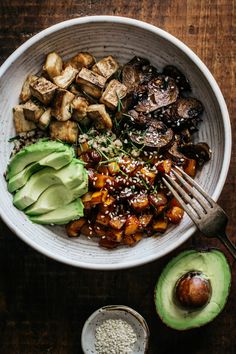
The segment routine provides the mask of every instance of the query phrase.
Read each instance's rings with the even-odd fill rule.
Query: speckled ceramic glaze
[[[190,237],[196,229],[186,215],[179,226],[171,227],[163,237],[145,239],[133,248],[123,247],[111,251],[100,248],[95,240],[88,240],[84,237],[68,240],[63,227],[46,227],[32,224],[23,213],[13,207],[11,194],[7,190],[3,174],[6,169],[12,147],[8,140],[14,133],[12,114],[12,107],[17,103],[21,87],[26,76],[30,73],[36,73],[41,69],[45,59],[45,54],[51,51],[57,51],[65,60],[80,51],[89,51],[98,58],[112,54],[122,63],[128,62],[135,54],[149,59],[151,63],[161,69],[165,64],[173,64],[177,66],[186,74],[192,85],[192,95],[203,102],[205,110],[199,132],[195,136],[195,141],[206,141],[212,149],[213,155],[211,160],[197,176],[197,180],[214,199],[218,198],[223,187],[228,170],[231,152],[231,128],[227,108],[219,87],[206,67],[190,49],[174,37],[160,29],[142,22],[126,18],[107,16],[97,16],[75,19],[60,23],[41,32],[30,39],[14,52],[0,68],[0,117],[1,121],[0,140],[0,190],[1,200],[0,207],[1,217],[16,234],[23,240],[39,251],[59,261],[81,267],[93,269],[116,269],[129,267],[147,263],[164,255],[176,248]]]
[[[135,344],[133,349],[132,354],[143,354],[147,353],[148,348],[149,334],[149,329],[147,324],[143,317],[137,312],[131,308],[126,306],[120,305],[110,305],[101,308],[94,312],[87,320],[84,325],[82,332],[81,339],[81,343],[84,354],[96,354],[95,345],[96,340],[95,335],[96,328],[102,324],[105,321],[109,319],[115,320],[120,319],[127,322],[132,327],[138,338]]]

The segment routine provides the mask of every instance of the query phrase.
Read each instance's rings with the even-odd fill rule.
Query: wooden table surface
[[[81,353],[80,340],[82,326],[86,318],[98,307],[108,304],[126,304],[139,311],[146,319],[151,329],[150,353],[155,354],[185,353],[192,354],[236,354],[236,283],[235,278],[236,270],[231,257],[227,254],[233,270],[233,282],[228,302],[222,314],[213,322],[202,328],[185,332],[176,332],[163,325],[155,313],[153,298],[154,285],[164,265],[178,252],[191,246],[191,240],[174,252],[163,259],[135,269],[108,272],[83,270],[60,264],[41,255],[22,242],[1,221],[0,226],[0,354],[76,354]],[[235,3],[231,0],[155,0],[130,1],[126,0],[77,0],[40,0],[4,0],[0,6],[0,64],[21,44],[33,35],[51,25],[67,19],[90,15],[117,15],[130,17],[149,22],[173,34],[193,49],[213,73],[224,95],[231,117],[234,141],[236,137],[236,121],[235,44]],[[231,165],[226,183],[219,202],[229,215],[228,233],[236,243],[236,148],[234,144]],[[208,244],[222,248],[217,241],[210,242],[202,239],[202,244]]]

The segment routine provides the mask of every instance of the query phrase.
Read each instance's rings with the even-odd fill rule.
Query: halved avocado
[[[156,285],[155,292],[155,302],[157,313],[165,324],[170,327],[177,330],[185,330],[202,326],[213,320],[222,310],[226,303],[231,282],[231,274],[229,265],[223,253],[214,249],[204,251],[189,250],[181,253],[167,264],[160,276]]]

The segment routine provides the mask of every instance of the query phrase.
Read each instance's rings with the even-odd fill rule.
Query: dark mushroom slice
[[[188,97],[186,98],[180,98],[174,103],[170,106],[166,108],[159,110],[154,113],[154,117],[161,120],[168,126],[172,128],[182,129],[185,127],[191,126],[195,127],[199,118],[199,117],[203,111],[203,106],[201,102],[195,98]]]
[[[141,76],[142,66],[145,65],[145,66],[149,65],[149,61],[143,58],[142,58],[135,56],[135,57],[131,59],[128,63],[123,66],[122,73],[122,83],[127,87],[127,91],[130,92],[136,90],[139,85],[140,85],[141,81]]]
[[[195,144],[191,143],[183,145],[178,149],[188,158],[196,160],[198,165],[201,166],[206,162],[210,160],[211,158],[212,151],[211,150],[207,143],[202,142]]]
[[[191,87],[189,82],[188,80],[182,72],[176,67],[172,65],[166,65],[163,70],[163,74],[168,76],[174,79],[180,91],[191,91]]]
[[[160,149],[161,148],[165,147],[169,144],[170,144],[173,138],[173,132],[171,128],[167,128],[163,122],[152,119],[148,126],[146,130],[139,130],[131,129],[129,133],[129,137],[131,141],[139,145],[143,145],[147,147],[156,148]]]
[[[137,112],[137,111],[133,109],[129,111],[128,112],[126,116],[129,119],[131,123],[140,126],[147,126],[149,123],[151,119],[151,117],[146,115],[141,112]]]
[[[139,98],[139,101],[135,107],[136,111],[148,113],[169,105],[173,103],[177,100],[179,92],[178,88],[175,83],[174,79],[167,77],[168,76],[159,75],[157,78],[153,79],[146,85],[142,85],[139,89],[137,94]]]
[[[140,84],[147,83],[154,77],[158,75],[158,71],[157,70],[154,66],[150,65],[149,61],[147,59],[135,56],[133,59],[123,66],[122,73],[122,82],[127,88],[129,93],[130,92],[134,91],[137,89]]]
[[[175,164],[179,165],[183,165],[186,160],[186,156],[182,153],[181,153],[179,149],[179,145],[178,141],[174,141],[174,142],[171,146],[166,152],[165,154],[165,158],[170,158]]]

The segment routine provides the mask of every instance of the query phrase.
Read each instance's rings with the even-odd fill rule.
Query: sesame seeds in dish
[[[121,246],[133,246],[143,238],[164,234],[171,224],[177,224],[183,219],[184,211],[163,184],[162,179],[164,174],[171,174],[171,168],[176,164],[194,178],[197,169],[210,159],[210,148],[205,142],[193,143],[193,134],[198,128],[204,108],[202,103],[196,98],[191,96],[191,86],[185,75],[172,65],[161,68],[153,67],[146,58],[135,57],[123,65],[110,55],[99,60],[95,59],[91,53],[79,53],[65,63],[57,53],[50,53],[47,57],[41,75],[29,75],[24,84],[20,95],[21,103],[14,108],[14,118],[17,135],[24,146],[24,135],[27,145],[31,136],[34,140],[42,134],[46,138],[61,141],[74,147],[76,158],[83,162],[88,174],[89,183],[88,192],[81,196],[85,215],[69,222],[65,227],[69,237],[78,237],[82,234],[90,238],[96,239],[101,247],[111,249]],[[20,148],[19,139],[15,138],[16,149]]]

